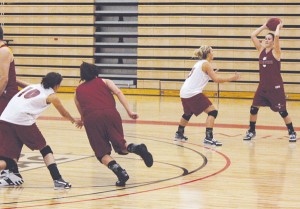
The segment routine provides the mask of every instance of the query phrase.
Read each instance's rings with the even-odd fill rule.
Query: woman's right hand
[[[233,81],[239,80],[241,76],[240,75],[238,72],[235,72],[235,75],[231,78],[233,78]]]

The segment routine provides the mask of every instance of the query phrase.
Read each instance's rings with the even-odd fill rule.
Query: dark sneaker
[[[294,133],[289,134],[289,142],[296,142],[297,140],[296,136],[296,132],[292,132]]]
[[[24,183],[24,180],[23,180],[21,175],[18,173],[14,173],[10,171],[6,170],[3,171],[8,171],[8,172],[4,174],[2,170],[1,175],[3,174],[3,176],[0,180],[0,187],[5,186],[18,186]]]
[[[187,141],[188,139],[188,137],[184,136],[183,133],[177,132],[175,134],[174,140],[179,141]]]
[[[246,133],[246,136],[242,139],[245,140],[249,140],[253,139],[256,135],[256,134],[255,130],[254,132],[248,130]]]
[[[116,186],[123,186],[121,187],[125,186],[127,181],[128,181],[129,177],[129,176],[124,168],[120,173],[117,174],[118,180],[116,183]]]
[[[205,144],[207,144],[215,146],[222,146],[222,143],[214,139],[211,139],[205,138],[204,141]]]
[[[65,181],[61,178],[58,180],[54,180],[54,189],[69,189],[71,188],[71,184],[70,183]]]
[[[150,152],[149,153],[145,144],[141,144],[137,146],[136,149],[135,153],[139,155],[143,160],[147,167],[151,167],[153,164],[153,158],[151,153]]]

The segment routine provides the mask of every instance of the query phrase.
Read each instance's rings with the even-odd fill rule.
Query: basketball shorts
[[[1,156],[9,158],[14,158],[18,159],[20,155],[23,145],[24,144],[29,148],[32,150],[40,150],[46,146],[46,142],[45,139],[36,125],[37,124],[34,124],[30,126],[26,126],[18,125],[10,123],[4,121],[0,121],[0,156]]]
[[[193,113],[196,117],[197,116],[210,106],[212,105],[212,104],[208,98],[202,93],[201,93],[189,98],[181,98],[184,114],[188,115],[192,115]]]
[[[84,117],[84,124],[89,141],[92,148],[97,158],[101,158],[105,155],[110,155],[113,147],[114,151],[118,153],[122,153],[122,150],[126,150],[126,141],[124,137],[122,122],[119,112],[115,109],[107,109],[103,110],[100,110],[92,112]]]
[[[270,90],[266,90],[259,87],[258,88],[255,94],[252,105],[255,106],[268,106],[272,110],[275,112],[284,111],[286,111],[286,99],[284,89],[282,85],[279,86],[281,87],[274,89]]]

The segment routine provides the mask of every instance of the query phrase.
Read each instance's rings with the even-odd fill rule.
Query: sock
[[[290,134],[294,133],[294,131],[293,124],[291,123],[287,124],[286,125],[288,129],[288,133]]]
[[[4,160],[6,163],[6,168],[4,169],[7,169],[12,172],[16,174],[20,173],[19,172],[17,163],[12,159],[10,158],[5,158],[5,160]]]
[[[254,132],[255,132],[255,130],[256,122],[251,122],[250,120],[250,127],[249,131]]]
[[[55,163],[51,164],[48,166],[48,168],[49,169],[52,179],[54,180],[58,180],[62,177],[61,176],[57,167],[57,164]]]
[[[18,166],[16,166],[10,169],[9,170],[13,172],[15,174],[19,174]]]
[[[206,128],[206,139],[213,139],[213,128]]]
[[[178,131],[176,132],[181,133],[182,133],[183,135],[185,127],[186,126],[183,126],[179,125],[178,127]]]

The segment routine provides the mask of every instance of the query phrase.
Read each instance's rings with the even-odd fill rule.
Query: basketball
[[[274,31],[276,30],[278,23],[279,25],[281,20],[279,18],[273,17],[274,18],[270,18],[267,23],[266,26],[267,26],[269,30]]]

